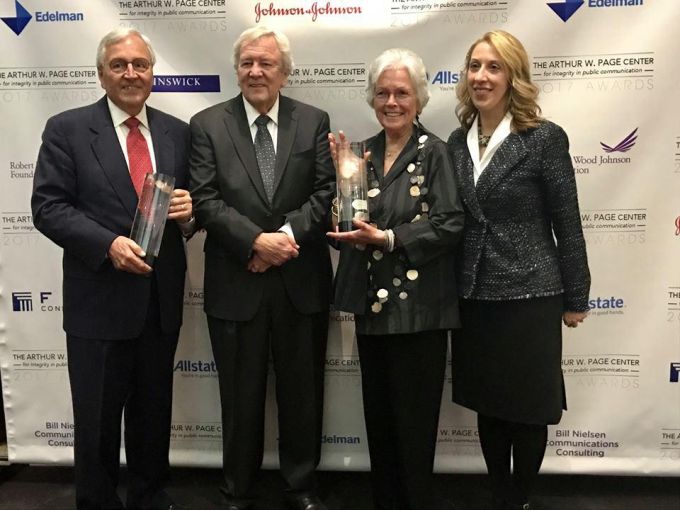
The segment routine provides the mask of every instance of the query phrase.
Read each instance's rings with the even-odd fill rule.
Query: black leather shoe
[[[288,506],[291,510],[328,510],[321,500],[316,496],[311,494],[306,494],[290,498],[287,502]]]

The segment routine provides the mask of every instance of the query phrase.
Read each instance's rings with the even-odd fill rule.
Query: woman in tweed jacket
[[[520,41],[505,31],[489,32],[471,46],[465,61],[465,71],[457,88],[458,105],[455,112],[462,126],[451,134],[448,143],[466,213],[461,256],[457,259],[462,328],[453,333],[453,401],[477,411],[480,442],[491,481],[494,510],[528,509],[530,493],[544,456],[547,440],[547,425],[558,423],[566,403],[561,367],[562,323],[575,328],[587,315],[590,278],[580,219],[575,179],[566,134],[560,127],[541,118],[537,99],[538,89],[531,81],[528,57]],[[511,453],[514,467],[510,469]]]

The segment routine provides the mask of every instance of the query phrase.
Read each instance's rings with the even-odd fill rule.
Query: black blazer
[[[186,264],[183,239],[175,221],[167,221],[160,252],[151,277],[115,270],[107,255],[111,243],[118,235],[129,236],[138,200],[129,175],[128,167],[111,119],[106,97],[92,105],[67,111],[49,119],[44,130],[34,177],[31,205],[36,228],[64,249],[63,260],[63,318],[65,331],[74,336],[102,339],[128,339],[139,335],[144,324],[153,278],[157,285],[160,304],[161,326],[165,332],[178,331],[182,321],[183,295]],[[187,124],[160,111],[146,106],[158,172],[175,176],[177,188],[187,188],[189,132]]]
[[[329,252],[325,236],[326,218],[335,184],[335,174],[328,145],[329,117],[324,111],[280,95],[274,194],[271,205],[266,196],[259,170],[242,97],[239,96],[198,113],[190,121],[192,144],[190,163],[191,184],[195,215],[200,227],[206,229],[205,254],[205,311],[209,315],[226,320],[242,321],[249,320],[255,315],[263,295],[263,275],[249,272],[247,268],[254,239],[262,232],[274,232],[288,222],[300,247],[299,256],[272,270],[280,271],[290,299],[298,311],[307,314],[328,310],[332,274]]]
[[[467,133],[461,128],[454,131],[448,141],[466,212],[466,220],[458,273],[460,294],[466,298],[496,300],[516,299],[564,294],[564,306],[566,311],[587,311],[590,280],[585,243],[582,231],[574,172],[568,149],[567,133],[553,123],[544,120],[538,127],[518,134],[512,133],[503,142],[480,177],[475,188],[473,177],[473,164],[466,142]]]
[[[362,334],[394,334],[453,328],[459,325],[458,305],[454,264],[454,250],[461,237],[464,215],[451,162],[445,143],[429,132],[414,130],[414,134],[386,176],[382,176],[384,166],[385,140],[384,131],[366,141],[379,184],[380,193],[369,201],[370,221],[382,229],[393,229],[399,245],[392,253],[384,252],[374,245],[361,250],[348,243],[340,243],[340,257],[335,284],[335,309],[356,313],[357,331]],[[420,172],[407,170],[409,164],[421,164],[424,181],[420,187],[421,196],[412,196],[410,191],[414,184],[410,179]],[[372,312],[371,307],[376,301],[375,288],[388,290],[389,296],[378,313]],[[409,269],[418,270],[418,278],[410,282],[405,273]],[[422,150],[418,149],[418,137],[425,134],[428,138]],[[406,293],[405,300],[400,297],[401,291]],[[423,214],[423,202],[428,212]]]

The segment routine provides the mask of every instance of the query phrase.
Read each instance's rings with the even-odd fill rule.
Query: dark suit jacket
[[[462,256],[459,260],[459,293],[466,298],[496,300],[528,298],[564,294],[565,311],[587,311],[590,282],[585,243],[582,232],[574,171],[568,149],[568,136],[558,125],[545,121],[537,127],[518,134],[512,133],[505,139],[480,177],[475,188],[473,177],[473,164],[466,142],[467,133],[460,128],[452,133],[448,142],[466,211]]]
[[[182,321],[183,293],[186,264],[183,239],[175,221],[167,221],[160,252],[151,277],[115,270],[107,255],[110,244],[119,235],[129,236],[138,200],[130,178],[127,164],[110,117],[107,101],[105,97],[92,105],[67,111],[49,119],[45,128],[35,173],[32,200],[33,217],[36,228],[64,249],[63,262],[63,310],[64,328],[67,333],[78,337],[104,339],[124,339],[137,337],[143,328],[152,285],[152,278],[156,280],[160,304],[161,325],[164,332],[178,331]],[[177,188],[186,188],[187,182],[189,131],[185,122],[147,106],[148,119],[153,141],[157,172],[175,176]]]
[[[254,239],[262,232],[274,232],[288,222],[300,247],[299,256],[272,270],[280,271],[290,299],[299,312],[309,314],[327,310],[329,305],[331,274],[330,256],[325,237],[327,213],[334,188],[335,176],[328,145],[329,117],[324,111],[280,95],[279,119],[275,171],[275,190],[271,205],[266,197],[242,100],[240,95],[196,114],[191,120],[192,149],[190,161],[191,183],[195,214],[199,227],[206,228],[205,255],[205,310],[207,314],[224,320],[245,321],[251,319],[258,309],[263,293],[263,275],[249,272],[247,268]]]
[[[376,223],[380,229],[393,229],[399,245],[392,253],[384,252],[374,245],[361,250],[348,243],[340,243],[340,258],[335,283],[335,308],[355,313],[357,330],[361,334],[399,334],[441,329],[449,329],[459,326],[458,302],[454,264],[454,250],[461,237],[464,215],[451,162],[445,143],[429,132],[414,129],[414,133],[386,176],[382,176],[384,166],[385,136],[382,132],[366,141],[381,192],[369,200],[370,221]],[[373,313],[370,308],[377,298],[368,298],[369,282],[368,262],[371,262],[372,287],[388,290],[390,296],[379,313]],[[407,165],[420,161],[425,180],[420,189],[428,192],[414,198],[410,193],[412,173],[407,172]],[[415,281],[408,281],[403,272],[409,269],[417,269],[419,276]],[[428,138],[422,151],[418,150],[418,136],[427,134]],[[428,204],[428,215],[422,216],[422,203]],[[404,290],[409,296],[404,300],[397,296]],[[395,276],[401,282],[398,287],[393,284]],[[376,249],[381,253],[378,260],[374,255]]]

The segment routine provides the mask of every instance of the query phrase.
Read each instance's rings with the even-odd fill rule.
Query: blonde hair
[[[472,44],[467,53],[461,78],[456,88],[456,95],[459,102],[455,109],[455,113],[462,127],[467,131],[471,126],[478,112],[471,99],[468,88],[467,72],[469,67],[472,52],[477,45],[484,42],[488,43],[499,55],[506,69],[508,80],[508,97],[506,109],[513,116],[512,127],[513,132],[520,132],[537,126],[542,122],[541,109],[537,102],[539,91],[537,86],[531,82],[531,78],[528,54],[519,40],[510,33],[501,30],[497,30],[486,33],[479,39]]]

